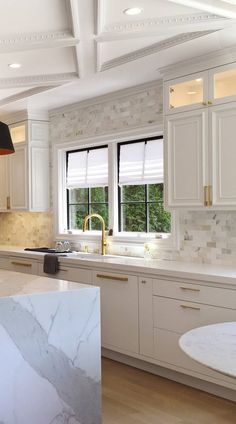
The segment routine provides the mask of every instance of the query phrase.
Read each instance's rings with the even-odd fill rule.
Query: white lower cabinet
[[[139,277],[139,348],[140,346],[139,354],[149,357],[154,357],[154,339],[153,316],[153,281],[151,278],[143,277]]]
[[[202,366],[188,357],[179,347],[179,339],[181,335],[190,330],[201,326],[224,322],[236,321],[236,290],[227,289],[215,287],[171,281],[153,279],[153,323],[154,345],[154,358],[163,365],[184,373],[196,376],[202,379],[214,382],[218,382],[223,385],[236,388],[235,380],[227,377],[204,366]]]
[[[138,354],[139,350],[139,334],[138,311],[138,278],[134,276],[115,273],[97,271],[93,271],[93,281],[94,285],[99,286],[101,290],[101,325],[102,343],[103,347],[113,350],[118,351],[132,355],[132,353]]]
[[[0,260],[0,268],[17,272],[20,272],[30,274],[38,275],[39,270],[38,269],[38,261],[30,259],[21,258],[12,256],[13,257],[1,257]]]
[[[39,275],[48,277],[53,278],[66,280],[79,283],[86,284],[92,284],[92,271],[89,269],[77,267],[72,267],[61,264],[59,266],[59,271],[55,274],[48,274],[44,273],[43,269],[43,265],[41,262],[39,265]]]

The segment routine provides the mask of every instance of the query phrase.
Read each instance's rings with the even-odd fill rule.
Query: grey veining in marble
[[[78,289],[40,293],[40,292],[24,295],[13,295],[6,297],[0,297],[0,394],[0,423],[17,424],[101,424],[100,357],[100,321],[99,288],[88,286],[78,285]],[[18,274],[10,272],[12,281]],[[47,279],[42,277],[41,281],[46,285]],[[29,284],[29,275],[25,276]],[[23,279],[25,274],[20,274]]]
[[[236,322],[227,322],[196,328],[186,333],[180,338],[179,343],[181,348],[188,356],[204,365],[229,376],[236,378]]]

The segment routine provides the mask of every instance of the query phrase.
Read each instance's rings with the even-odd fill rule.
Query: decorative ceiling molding
[[[78,4],[77,0],[69,0],[69,2],[66,2],[67,12],[71,25],[71,29],[74,39],[79,40],[80,36],[79,14],[78,8]],[[74,50],[75,62],[78,75],[81,76],[82,74],[81,67],[81,61],[80,48],[78,44],[74,46]]]
[[[72,32],[68,30],[62,30],[64,31],[49,32],[27,33],[21,34],[17,34],[0,38],[0,53],[6,53],[14,51],[19,51],[32,50],[37,48],[42,49],[48,48],[69,47],[74,46],[79,43],[79,39],[73,37]]]
[[[167,0],[167,1],[180,5],[194,8],[199,9],[205,11],[209,13],[212,13],[232,19],[236,19],[236,6],[220,0],[213,0],[215,1],[209,0]]]
[[[100,72],[122,65],[127,63],[159,52],[195,39],[201,37],[208,35],[217,31],[218,30],[211,30],[207,31],[198,31],[190,33],[182,33],[162,41],[153,44],[149,46],[121,56],[111,60],[103,63],[101,67]]]
[[[111,25],[104,26],[102,33],[127,33],[134,32],[152,31],[156,29],[160,30],[161,27],[166,26],[190,25],[194,24],[214,22],[224,21],[228,19],[220,17],[218,15],[207,13],[198,13],[194,14],[188,15],[164,16],[164,17],[141,20],[133,22],[122,22]]]
[[[35,87],[21,92],[7,97],[3,99],[0,99],[0,106],[3,106],[16,101],[33,96],[33,95],[38,94],[42,92],[47,91],[54,88],[58,87],[58,84],[54,84],[56,85],[47,86]]]
[[[21,77],[9,78],[0,78],[0,89],[12,88],[17,87],[23,87],[39,85],[58,85],[73,81],[74,80],[78,80],[78,76],[76,72],[70,72],[66,73],[52,74],[38,75]]]

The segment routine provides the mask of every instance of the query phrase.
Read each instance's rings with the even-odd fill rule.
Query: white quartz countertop
[[[82,266],[88,268],[92,267],[98,269],[107,269],[107,271],[130,272],[141,274],[141,273],[155,277],[155,275],[167,277],[175,277],[184,278],[192,280],[205,281],[217,283],[236,284],[236,266],[216,265],[200,264],[196,263],[154,259],[152,260],[147,260],[143,258],[134,257],[109,255],[105,256],[93,254],[85,254],[78,252],[67,256],[59,256],[60,263],[67,266]],[[8,246],[0,245],[0,256],[8,256],[10,255],[18,257],[35,259],[42,262],[44,253],[25,251],[20,247]]]
[[[76,290],[80,290],[89,288],[93,288],[92,286],[61,280],[53,279],[55,278],[42,277],[29,274],[26,274],[10,271],[0,269],[0,297],[9,297],[19,295],[30,295],[42,293],[59,292],[67,292]]]
[[[182,350],[193,359],[206,366],[229,376],[236,378],[236,322],[224,322],[226,323],[221,323],[197,328],[186,333],[180,338],[179,343]]]

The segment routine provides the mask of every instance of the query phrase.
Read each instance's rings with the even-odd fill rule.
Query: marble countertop
[[[186,333],[179,339],[179,345],[184,352],[193,359],[202,364],[212,369],[220,372],[226,375],[236,378],[236,322],[224,322],[226,323],[221,323],[197,328]]]
[[[236,285],[236,266],[226,266],[202,264],[187,262],[152,259],[147,260],[143,258],[123,256],[108,255],[104,256],[96,254],[87,254],[80,252],[76,252],[65,257],[60,255],[59,259],[60,263],[67,266],[74,266],[93,267],[106,269],[111,272],[115,270],[121,272],[130,272],[141,273],[152,276],[159,275],[157,276],[175,277],[184,278],[192,280],[205,281],[216,283],[223,283],[232,285]],[[0,255],[5,256],[9,256],[10,255],[18,257],[35,259],[42,262],[44,253],[25,251],[22,247],[1,245],[0,248]]]
[[[19,295],[30,295],[42,293],[69,292],[69,291],[80,290],[88,288],[93,288],[92,286],[76,283],[70,282],[63,280],[59,280],[52,278],[36,276],[31,274],[26,274],[10,271],[0,269],[0,297],[9,297]]]

